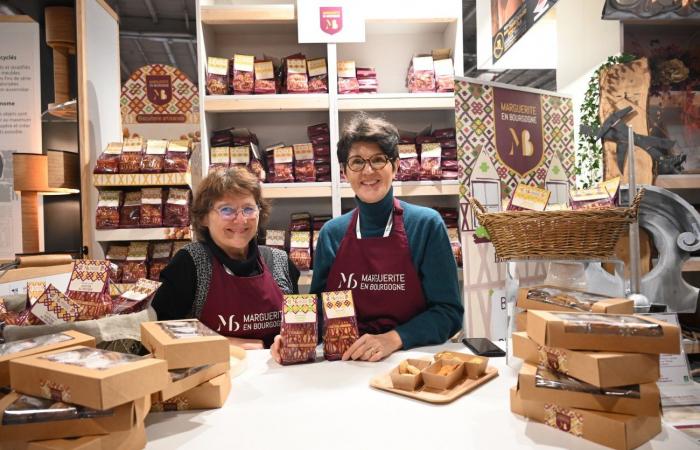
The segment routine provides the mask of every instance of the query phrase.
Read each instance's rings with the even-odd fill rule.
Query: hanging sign
[[[355,2],[344,0],[298,0],[297,4],[298,30],[298,43],[328,43],[351,42],[365,42],[365,20],[360,6]]]

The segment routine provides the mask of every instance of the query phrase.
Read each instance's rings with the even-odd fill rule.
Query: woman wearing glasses
[[[194,198],[191,211],[193,227],[198,241],[188,245],[174,256],[171,262],[160,274],[162,284],[152,303],[160,321],[194,316],[212,329],[230,338],[231,342],[247,348],[269,347],[275,335],[279,334],[283,294],[296,293],[299,273],[284,251],[257,245],[256,238],[260,223],[265,222],[269,215],[270,205],[262,197],[260,185],[256,177],[243,168],[212,172],[201,182]]]
[[[456,265],[444,223],[436,211],[394,199],[392,181],[398,167],[398,132],[395,126],[382,119],[359,114],[344,128],[337,151],[339,162],[356,196],[357,209],[328,222],[321,230],[315,251],[311,293],[352,289],[361,337],[343,354],[343,359],[378,361],[398,350],[443,343],[461,328],[463,313],[460,297]],[[272,355],[279,362],[279,348],[283,343],[278,336],[272,347]]]

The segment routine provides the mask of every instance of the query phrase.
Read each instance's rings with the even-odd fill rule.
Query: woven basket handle
[[[645,193],[645,191],[642,187],[636,194],[631,204],[628,208],[626,213],[627,217],[631,218],[636,220],[641,202]]]
[[[469,196],[468,201],[472,207],[476,215],[479,222],[481,222],[481,216],[487,212],[485,208],[475,197]]]

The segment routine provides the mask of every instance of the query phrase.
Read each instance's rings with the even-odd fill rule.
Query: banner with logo
[[[297,0],[298,43],[328,43],[351,42],[365,42],[365,20],[362,11],[362,5],[349,0]]]
[[[491,0],[492,44],[492,52],[493,64],[497,61],[541,18],[550,10],[557,0]]]

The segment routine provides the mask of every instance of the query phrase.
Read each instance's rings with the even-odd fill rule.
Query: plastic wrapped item
[[[276,248],[281,250],[285,250],[286,236],[286,230],[272,230],[268,229],[265,233],[265,245],[269,247]]]
[[[136,284],[121,295],[115,300],[113,314],[127,314],[137,312],[146,309],[150,304],[156,292],[162,283],[157,281],[142,278],[137,280]]]
[[[456,135],[456,129],[452,127],[448,127],[450,128],[445,128],[433,130],[432,135],[434,137],[441,140],[448,139],[455,139]],[[456,146],[456,142],[455,145],[453,146]]]
[[[207,62],[206,89],[208,95],[224,95],[228,94],[228,85],[229,87],[228,78],[228,59],[224,58],[208,57]]]
[[[316,146],[326,145],[330,145],[330,136],[327,134],[320,134],[318,135],[310,136],[310,140],[313,145]]]
[[[328,91],[327,67],[325,58],[317,58],[319,59],[308,60],[307,65],[309,78],[308,85],[308,91],[311,93],[327,93]]]
[[[123,145],[119,163],[119,173],[138,173],[141,169],[141,165],[143,154],[143,140],[139,137],[135,138],[130,138],[125,140]]]
[[[235,54],[233,59],[231,85],[233,95],[246,94],[252,94],[254,90],[254,56],[238,54]]]
[[[330,145],[326,144],[314,145],[312,143],[313,147],[313,153],[315,157],[324,157],[329,158],[330,156]]]
[[[122,191],[117,191],[105,190],[99,192],[96,213],[96,229],[115,229],[119,227],[120,219],[119,209],[122,201]]]
[[[535,377],[535,387],[585,393],[587,394],[637,399],[641,398],[640,385],[601,388],[584,382],[559,372],[554,371],[542,366],[538,366]]]
[[[359,85],[356,74],[355,61],[338,61],[337,65],[338,71],[338,94],[346,94],[359,93],[360,91]]]
[[[307,127],[307,135],[309,138],[320,135],[323,136],[329,136],[329,127],[327,123],[318,123],[320,124],[312,125]]]
[[[434,66],[436,86],[436,92],[454,92],[454,67],[452,59],[443,59],[434,61]]]
[[[296,144],[293,146],[294,152],[294,171],[295,181],[300,182],[316,182],[316,175],[314,163],[314,157],[313,146],[309,142],[304,144]]]
[[[301,271],[306,271],[311,269],[311,233],[308,231],[292,231],[290,239],[290,249],[289,258],[296,266]]]
[[[299,213],[293,213],[290,218],[290,231],[311,231],[312,227],[312,222],[310,213],[305,212]]]
[[[230,147],[212,147],[210,150],[210,162],[209,169],[210,171],[223,169],[224,170],[229,168],[230,162]]]
[[[173,249],[173,243],[169,241],[157,242],[151,245],[151,261],[148,267],[148,279],[155,281],[159,281],[160,272],[167,266],[170,260]]]
[[[2,425],[13,425],[28,424],[50,422],[60,422],[55,425],[59,426],[61,420],[73,420],[112,416],[115,412],[112,410],[97,410],[81,406],[21,394],[15,401],[5,408],[2,419]]]
[[[587,189],[574,189],[570,190],[570,200],[572,209],[576,210],[589,209],[602,209],[615,207],[614,197],[610,195],[605,185],[601,183]]]
[[[566,289],[550,286],[542,286],[530,289],[527,291],[527,299],[531,301],[536,301],[546,304],[560,306],[583,312],[590,312],[596,302],[608,299],[610,297],[585,292]]]
[[[227,147],[233,145],[233,139],[232,132],[233,128],[229,128],[227,129],[217,130],[212,132],[212,135],[210,139],[210,147]]]
[[[146,150],[141,163],[141,173],[160,173],[163,171],[165,156],[168,144],[168,140],[160,140],[148,139],[146,145]]]
[[[280,349],[281,360],[283,365],[311,362],[315,362],[317,339],[317,303],[316,296],[312,294],[304,295],[284,295],[281,328],[282,345]]]
[[[254,64],[255,71],[254,94],[275,94],[277,90],[276,82],[273,63],[272,61],[259,61]]]
[[[344,352],[359,338],[359,334],[352,293],[349,289],[344,291],[324,292],[321,294],[324,314],[324,357],[328,360],[337,360],[341,359]]]
[[[441,145],[442,149],[442,159],[445,160],[457,160],[457,149],[455,148],[449,148],[442,147],[442,143]]]
[[[288,93],[307,93],[309,92],[306,62],[305,56],[294,56],[286,58],[286,81],[285,85]]]
[[[122,280],[123,283],[136,283],[141,278],[147,278],[147,266],[148,246],[148,242],[144,242],[131,242],[128,249],[127,261],[124,265]]]
[[[123,144],[120,142],[115,142],[113,143],[109,143],[107,147],[99,157],[98,157],[93,173],[98,174],[114,174],[119,172],[119,163],[121,156]]]
[[[183,173],[188,171],[190,154],[191,154],[192,142],[189,140],[185,139],[183,140],[175,140],[169,142],[166,153],[165,158],[163,171],[167,173]]]
[[[640,317],[628,315],[610,314],[589,314],[581,313],[577,314],[550,312],[559,319],[564,320],[564,330],[568,333],[577,333],[607,335],[630,336],[639,336],[654,337],[663,335],[663,328],[658,324],[653,322],[647,321]]]
[[[143,188],[141,192],[140,226],[141,228],[154,227],[161,227],[163,224],[163,188]]]
[[[121,283],[123,274],[123,267],[128,255],[128,245],[119,245],[111,244],[106,254],[106,258],[110,263],[110,281],[116,283]]]
[[[441,160],[441,148],[439,144],[435,143],[426,143],[422,145],[421,158],[421,174],[420,176],[421,180],[438,180],[442,179]]]
[[[433,60],[432,56],[414,56],[412,59],[407,78],[407,86],[410,93],[425,92],[435,92],[435,78]]]
[[[395,177],[397,181],[416,181],[420,179],[421,171],[421,167],[418,158],[415,144],[398,144],[399,158],[399,168]]]
[[[141,198],[142,194],[141,191],[133,191],[131,192],[127,192],[124,196],[124,202],[121,208],[119,223],[120,228],[138,228],[140,225],[140,220]]]
[[[457,160],[442,160],[441,163],[441,167],[443,171],[457,171],[459,167],[458,162]]]
[[[274,159],[274,182],[280,183],[285,182],[294,182],[293,159],[293,147],[289,146],[287,147],[279,147],[274,149],[273,157]]]
[[[164,207],[163,222],[163,226],[170,227],[188,227],[190,224],[190,189],[169,188],[168,195],[166,203]]]
[[[356,69],[356,74],[359,86],[360,92],[363,93],[376,93],[378,90],[378,86],[376,70],[374,68],[368,67],[364,68],[358,67]]]
[[[318,163],[317,161],[315,165],[317,179],[320,177],[330,176],[331,172],[331,168],[330,164]]]

